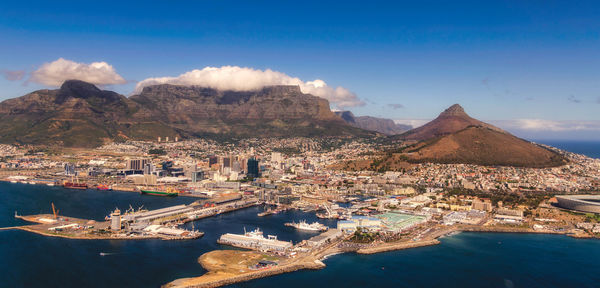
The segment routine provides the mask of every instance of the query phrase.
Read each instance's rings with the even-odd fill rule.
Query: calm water
[[[534,142],[546,144],[557,148],[571,152],[585,155],[589,157],[596,158],[600,158],[600,141],[577,141],[555,140],[540,140]]]
[[[360,287],[549,287],[597,287],[600,282],[600,240],[578,240],[562,236],[465,233],[442,239],[442,245],[365,256],[352,254],[336,255],[326,260],[327,268],[317,271],[301,271],[239,284],[232,287]],[[207,233],[202,239],[187,241],[146,240],[142,241],[76,240],[45,237],[21,231],[0,231],[0,287],[156,287],[177,278],[201,275],[204,271],[196,261],[198,256],[205,252],[222,247],[214,242],[220,235],[227,232],[241,232],[244,227],[252,229],[259,225],[266,233],[277,234],[281,240],[300,241],[316,234],[298,232],[282,224],[288,221],[302,219],[317,220],[314,215],[296,211],[265,217],[256,217],[261,208],[255,207],[195,222],[195,227]],[[62,214],[102,220],[108,211],[117,207],[124,209],[130,204],[136,207],[143,205],[150,209],[194,201],[190,198],[165,198],[139,195],[135,193],[68,190],[35,185],[0,183],[0,227],[25,224],[13,217],[15,209],[21,214],[50,213],[50,202],[54,202]],[[100,257],[99,252],[115,254]],[[334,221],[324,221],[329,225],[334,225]]]
[[[97,240],[76,240],[46,237],[18,230],[0,231],[0,287],[156,287],[180,277],[198,276],[205,272],[197,262],[197,257],[206,252],[223,247],[215,243],[220,235],[228,232],[241,233],[244,228],[251,229],[259,227],[267,234],[277,234],[281,240],[291,240],[295,242],[312,237],[315,233],[298,232],[283,225],[287,221],[306,219],[311,222],[317,220],[314,214],[292,211],[266,217],[255,216],[263,208],[254,207],[194,222],[195,228],[206,233],[198,240],[182,241],[144,240],[132,241]],[[147,209],[152,209],[191,202],[196,199],[183,197],[169,198],[141,195],[129,192],[111,192],[91,190],[72,190],[54,187],[0,182],[0,227],[28,224],[13,217],[16,210],[22,215],[42,213],[51,213],[50,203],[54,202],[62,215],[101,220],[114,208],[126,209],[130,204],[136,208],[143,204]],[[335,221],[329,220],[320,222],[333,226]],[[99,252],[114,253],[106,256],[100,256]]]

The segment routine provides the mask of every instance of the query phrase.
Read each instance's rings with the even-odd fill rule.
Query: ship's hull
[[[140,190],[141,194],[153,195],[156,196],[173,197],[178,196],[178,193],[174,192],[157,191],[147,190],[142,189]]]
[[[299,227],[295,227],[296,229],[301,231],[316,232],[322,231],[324,229],[313,228],[301,227],[303,228]]]
[[[64,188],[73,189],[86,189],[88,188],[87,184],[73,184],[65,183],[67,184],[63,185]]]

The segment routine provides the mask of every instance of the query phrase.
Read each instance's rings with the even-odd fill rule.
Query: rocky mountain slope
[[[434,163],[457,164],[470,164],[492,166],[538,167],[553,167],[566,164],[567,160],[557,153],[538,145],[516,137],[496,127],[472,118],[468,116],[460,105],[456,104],[443,111],[437,118],[423,126],[390,138],[395,143],[402,141],[414,144],[390,151],[375,161],[373,167],[377,170],[394,170],[406,167],[406,163]]]
[[[367,130],[374,131],[387,135],[394,135],[403,133],[412,128],[411,126],[407,125],[396,124],[393,120],[389,119],[373,117],[369,116],[354,116],[352,112],[348,111],[337,111],[336,114],[349,124],[356,127]]]
[[[454,104],[441,113],[437,118],[420,127],[407,131],[407,132],[397,136],[393,139],[404,140],[411,140],[420,141],[430,139],[441,136],[446,135],[462,130],[469,126],[478,126],[487,127],[494,130],[501,131],[503,130],[491,125],[470,117],[459,104]]]
[[[537,167],[551,167],[566,164],[566,160],[557,153],[507,133],[481,126],[470,126],[462,130],[432,140],[419,143],[404,150],[402,154],[409,162],[430,162],[451,164],[455,163],[494,166]]]
[[[142,92],[129,98],[114,92],[101,90],[92,84],[76,80],[68,80],[57,90],[39,90],[18,98],[6,100],[0,103],[0,143],[8,143],[61,145],[75,147],[93,147],[109,141],[132,139],[148,140],[166,136],[182,138],[215,135],[246,137],[290,136],[369,136],[370,132],[350,126],[330,111],[327,100],[301,92],[298,86],[280,86],[266,87],[262,90],[245,92],[221,91],[207,88],[166,85],[157,85],[144,88]]]

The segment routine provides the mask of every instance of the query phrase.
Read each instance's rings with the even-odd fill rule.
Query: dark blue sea
[[[600,141],[587,141],[565,140],[534,140],[534,142],[539,143],[546,144],[560,149],[579,154],[582,154],[594,158],[600,158]]]
[[[597,287],[600,282],[600,241],[575,239],[564,236],[523,234],[464,233],[442,239],[442,245],[371,255],[344,254],[332,256],[325,261],[327,268],[316,271],[302,271],[238,284],[231,287],[497,287]],[[223,247],[215,243],[218,237],[225,232],[242,232],[244,228],[252,229],[258,226],[268,234],[277,234],[281,240],[301,241],[316,234],[298,232],[282,224],[288,221],[304,219],[316,221],[314,214],[292,211],[262,218],[256,215],[262,208],[254,207],[195,222],[195,228],[205,232],[205,237],[195,240],[179,241],[144,240],[130,241],[100,240],[76,240],[46,237],[18,230],[0,231],[0,287],[156,287],[180,277],[199,276],[205,272],[196,260],[202,253]],[[114,207],[126,209],[129,205],[151,209],[192,202],[191,198],[169,198],[146,196],[128,192],[111,192],[91,190],[67,190],[62,188],[21,184],[0,183],[0,227],[27,224],[13,217],[16,210],[20,214],[51,213],[50,202],[54,203],[63,215],[101,220]],[[335,221],[323,221],[332,227]],[[100,252],[112,253],[101,257]]]

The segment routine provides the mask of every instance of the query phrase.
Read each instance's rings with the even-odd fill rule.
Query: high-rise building
[[[283,158],[281,153],[279,152],[272,152],[271,155],[271,162],[274,163],[281,163],[283,162]]]
[[[126,170],[143,170],[146,164],[151,162],[147,159],[128,159],[126,165]]]
[[[222,158],[222,165],[223,163],[222,167],[231,167],[231,157],[227,156]]]
[[[248,177],[255,178],[260,177],[259,164],[259,160],[253,157],[249,159],[248,158],[247,165],[247,173],[246,173]]]
[[[148,175],[148,174],[152,174],[155,170],[155,166],[151,163],[145,163],[144,167],[143,168],[143,174]]]
[[[490,199],[485,198],[483,199],[475,198],[472,202],[472,209],[484,211],[488,211],[488,212],[492,211],[493,207],[493,205]]]
[[[75,176],[76,174],[75,169],[75,165],[72,163],[65,163],[64,167],[65,175],[68,176]]]

